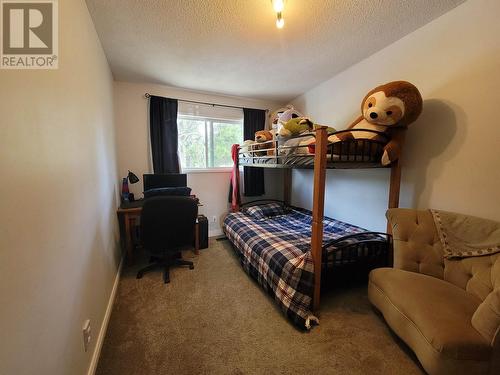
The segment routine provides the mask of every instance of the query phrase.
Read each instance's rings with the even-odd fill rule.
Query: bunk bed
[[[401,170],[398,160],[387,167],[382,166],[380,162],[384,146],[389,140],[384,134],[370,130],[351,130],[376,133],[369,139],[349,138],[329,145],[326,127],[320,127],[313,133],[306,136],[315,138],[314,147],[300,143],[300,138],[293,146],[275,140],[262,143],[257,147],[248,148],[239,147],[234,169],[243,166],[284,169],[284,200],[282,205],[264,204],[238,207],[224,219],[223,230],[240,257],[243,268],[276,300],[287,317],[301,328],[310,329],[311,323],[319,321],[314,314],[319,310],[321,286],[336,269],[363,261],[375,267],[387,265],[391,260],[392,240],[390,234],[370,232],[353,225],[324,217],[324,202],[326,169],[373,168],[391,168],[388,208],[398,207]],[[313,202],[312,212],[291,206],[292,169],[314,169]],[[343,134],[345,130],[334,134]]]

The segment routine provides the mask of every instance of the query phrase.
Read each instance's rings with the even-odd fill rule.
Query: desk
[[[144,200],[142,199],[133,202],[123,202],[117,212],[119,222],[121,218],[123,218],[124,226],[124,238],[121,238],[122,247],[123,247],[127,254],[128,263],[133,263],[133,230],[135,226],[136,220],[140,217]],[[199,227],[198,220],[196,220],[195,229],[195,243],[194,252],[197,256],[199,253]],[[120,230],[120,236],[122,233]]]

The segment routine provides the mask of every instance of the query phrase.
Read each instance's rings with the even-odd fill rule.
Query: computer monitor
[[[143,185],[144,191],[161,188],[170,187],[187,187],[187,174],[143,174]]]

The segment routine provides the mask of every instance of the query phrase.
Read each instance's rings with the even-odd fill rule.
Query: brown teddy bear
[[[263,142],[272,141],[274,137],[270,131],[266,130],[256,131],[254,140],[245,140],[240,148],[243,153],[243,156],[247,157],[260,156],[270,155],[274,155],[274,150],[269,150],[266,152],[257,152],[254,150],[274,148],[274,143],[269,142],[269,143],[262,144]]]
[[[271,132],[267,130],[263,130],[255,132],[255,140],[256,144],[254,145],[254,149],[269,149],[274,148],[274,144],[273,142],[269,142],[273,140],[273,136]],[[274,155],[274,149],[272,150],[268,150],[267,153],[268,156]],[[258,152],[256,156],[265,156],[267,152]],[[263,144],[260,144],[264,142],[268,142],[267,143]]]
[[[422,111],[423,103],[421,95],[416,87],[411,83],[404,81],[393,81],[375,88],[368,93],[363,100],[361,106],[361,111],[362,115],[346,128],[349,129],[364,129],[373,130],[385,133],[389,136],[390,140],[384,147],[384,151],[381,160],[382,165],[388,165],[400,158],[402,144],[407,127],[417,119]],[[342,133],[337,135],[333,134],[328,138],[329,142],[335,143],[352,139],[377,139],[377,134],[366,132],[357,131]]]

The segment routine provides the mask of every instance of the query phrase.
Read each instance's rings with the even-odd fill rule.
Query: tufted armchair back
[[[388,209],[386,216],[392,229],[394,241],[394,267],[405,270],[424,274],[445,280],[465,290],[478,298],[478,307],[471,319],[471,325],[492,345],[492,357],[490,368],[490,374],[500,374],[500,254],[452,260],[443,259],[443,252],[431,212],[427,210],[399,209]]]
[[[444,259],[442,247],[436,230],[431,212],[428,210],[398,209],[387,210],[387,217],[391,226],[394,239],[394,267],[439,278],[454,284],[472,294],[482,301],[496,288],[500,288],[500,260],[500,253],[489,256],[474,257],[452,260]]]
[[[444,279],[445,269],[443,258],[443,250],[430,211],[426,210],[400,209],[389,209],[386,214],[392,229],[394,244],[394,267],[405,270],[424,274],[435,277],[440,279]]]

